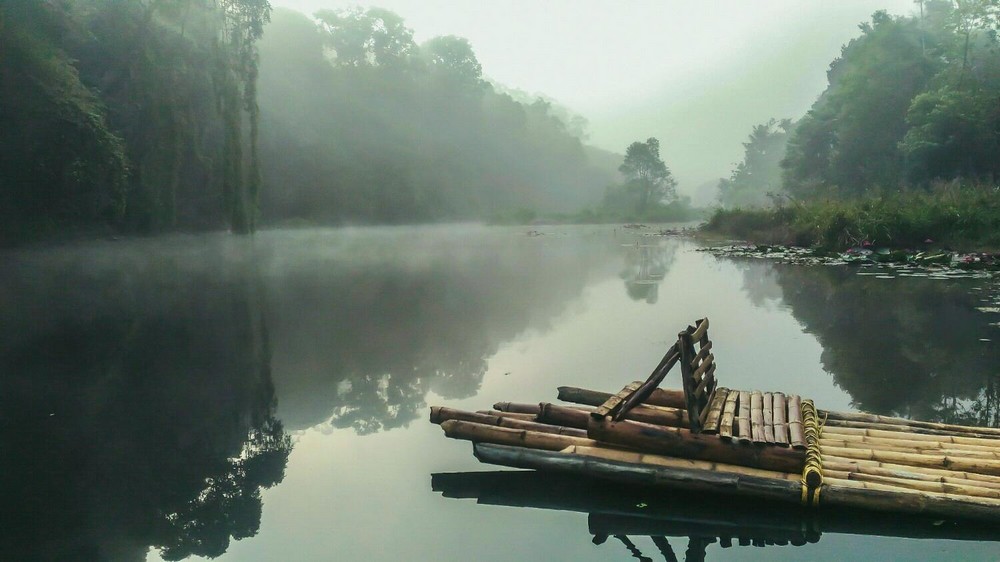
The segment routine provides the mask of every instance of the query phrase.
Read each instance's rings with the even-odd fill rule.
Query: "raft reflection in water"
[[[813,510],[782,504],[703,494],[694,494],[644,487],[627,486],[607,481],[532,471],[494,471],[490,472],[443,473],[432,474],[432,489],[447,498],[476,499],[479,504],[547,509],[588,513],[589,531],[595,544],[602,544],[612,537],[623,545],[633,557],[649,560],[630,537],[649,537],[655,549],[668,561],[678,560],[676,538],[688,538],[683,559],[689,562],[705,560],[707,546],[717,542],[724,548],[735,546],[798,546],[818,542],[824,532],[907,538],[982,541],[1000,541],[1000,529],[981,522],[899,515],[890,517],[874,512],[828,508]]]

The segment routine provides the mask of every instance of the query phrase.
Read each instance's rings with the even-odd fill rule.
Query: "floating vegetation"
[[[771,245],[734,244],[730,245],[704,247],[697,250],[722,257],[755,258],[774,260],[778,263],[801,265],[816,265],[835,266],[854,265],[860,268],[857,274],[870,276],[880,279],[892,279],[896,277],[919,277],[938,280],[969,278],[991,278],[996,271],[1000,271],[1000,254],[981,253],[963,254],[944,252],[913,252],[865,247],[851,248],[842,253],[830,252],[808,248]]]

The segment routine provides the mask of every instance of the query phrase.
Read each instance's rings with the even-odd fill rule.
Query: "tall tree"
[[[719,199],[724,207],[759,206],[768,204],[768,195],[781,190],[781,172],[780,163],[784,156],[789,133],[792,129],[792,122],[788,119],[779,120],[771,119],[766,123],[754,126],[748,140],[744,144],[744,158],[735,168],[730,177],[719,181]]]
[[[646,211],[650,206],[671,200],[676,198],[676,181],[660,156],[660,144],[657,138],[651,137],[644,142],[637,141],[628,146],[623,163],[618,170],[627,178],[627,188],[637,194],[637,209],[640,213]]]

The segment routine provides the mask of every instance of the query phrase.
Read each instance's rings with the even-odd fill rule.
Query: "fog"
[[[882,9],[901,16],[915,11],[912,0],[816,2],[777,1],[649,2],[566,1],[454,2],[445,1],[383,0],[372,3],[325,0],[277,0],[272,3],[306,13],[357,5],[386,7],[404,17],[418,43],[437,35],[458,35],[468,39],[482,65],[484,76],[501,85],[551,97],[589,119],[589,143],[620,154],[631,141],[654,136],[662,141],[664,158],[679,181],[679,192],[695,196],[695,203],[709,203],[715,196],[714,181],[726,176],[742,154],[742,144],[753,125],[775,118],[799,119],[826,87],[826,71],[845,43],[861,34],[857,24],[870,19],[872,12]]]

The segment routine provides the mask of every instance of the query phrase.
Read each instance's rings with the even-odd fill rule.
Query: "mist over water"
[[[142,560],[151,546],[166,559],[224,554],[223,560],[272,560],[294,550],[297,560],[325,560],[332,550],[351,558],[443,560],[557,557],[603,560],[617,547],[590,544],[585,517],[575,513],[512,510],[443,498],[428,487],[430,473],[486,469],[472,458],[468,444],[448,440],[424,418],[431,403],[473,410],[504,400],[531,402],[552,399],[559,384],[610,390],[648,374],[678,328],[700,316],[710,316],[722,385],[798,393],[829,409],[864,409],[948,421],[995,424],[997,411],[992,281],[980,279],[875,278],[842,268],[815,268],[713,258],[688,241],[614,227],[506,228],[461,225],[434,227],[274,230],[248,240],[224,234],[99,242],[5,253],[0,289],[8,306],[0,308],[0,368],[4,373],[0,413],[4,434],[7,507],[4,558]],[[792,556],[835,561],[845,550],[928,560],[946,551],[975,557],[992,549],[990,544],[863,538],[829,534],[812,546],[729,550],[738,560]],[[959,373],[951,369],[955,357],[966,358]],[[875,348],[885,362],[868,361]]]

